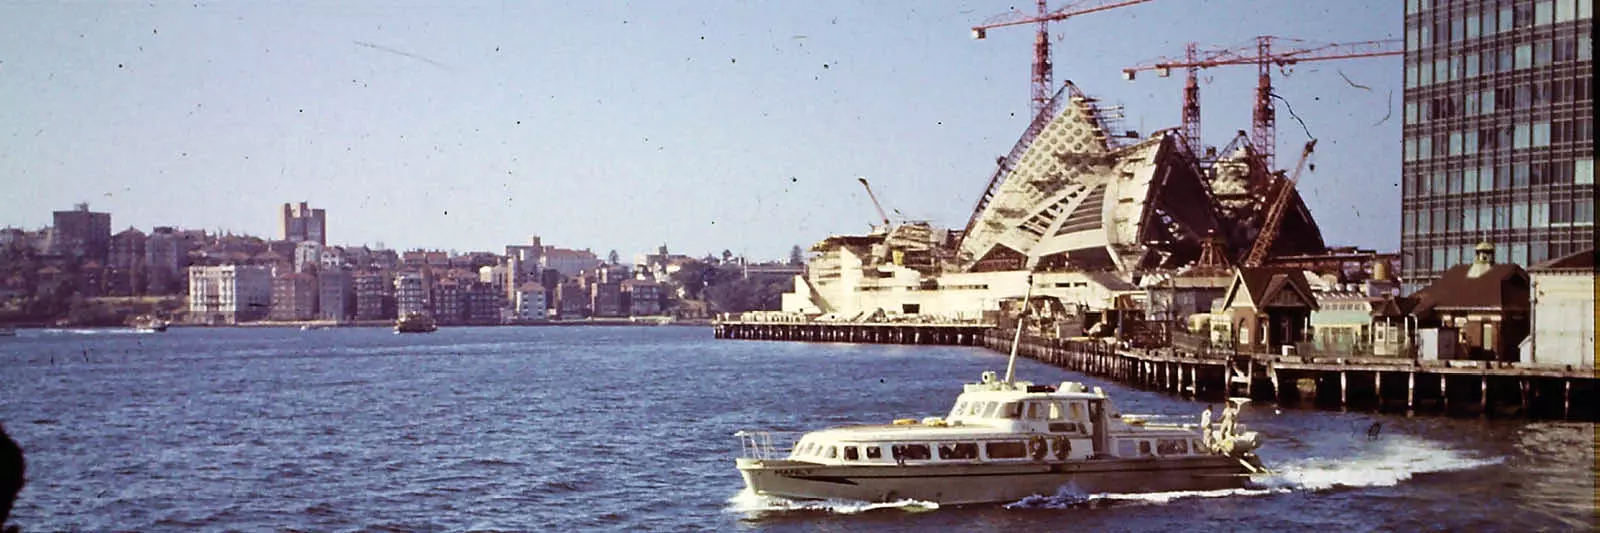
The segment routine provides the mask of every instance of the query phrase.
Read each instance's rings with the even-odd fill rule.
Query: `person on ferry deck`
[[[1209,447],[1213,439],[1212,438],[1212,430],[1211,426],[1213,417],[1212,405],[1208,405],[1201,415],[1200,422],[1200,428],[1202,433],[1203,441]]]

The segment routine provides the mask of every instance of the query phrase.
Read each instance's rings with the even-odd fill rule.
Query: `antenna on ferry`
[[[1025,318],[1031,308],[1029,303],[1033,286],[1031,268],[1027,276],[1027,288],[1025,292],[1025,296],[1022,302],[1022,309],[1019,313],[1017,318],[1018,322],[1007,364],[1004,380],[1005,383],[1009,384],[1013,382],[1014,367],[1021,335],[1025,324]]]

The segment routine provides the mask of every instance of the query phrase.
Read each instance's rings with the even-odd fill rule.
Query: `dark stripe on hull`
[[[1248,472],[1232,458],[1201,457],[1161,461],[1158,465],[1149,460],[1046,464],[886,466],[827,466],[781,461],[779,466],[750,465],[740,469],[748,486],[757,493],[801,499],[843,499],[879,502],[907,499],[931,501],[943,504],[960,504],[1016,501],[1034,495],[1049,495],[1069,487],[1083,493],[1134,493],[1219,490],[1243,488],[1248,480]]]

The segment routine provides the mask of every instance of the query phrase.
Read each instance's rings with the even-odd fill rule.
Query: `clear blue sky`
[[[777,258],[831,234],[864,232],[876,214],[854,178],[866,175],[887,208],[947,226],[963,226],[993,167],[1025,128],[1033,34],[1029,26],[993,30],[986,41],[972,41],[968,28],[1010,8],[1007,2],[554,2],[496,4],[451,2],[178,3],[6,3],[0,13],[0,226],[48,226],[51,212],[83,201],[112,214],[114,229],[171,225],[277,236],[280,203],[305,200],[328,211],[330,242],[491,251],[541,234],[547,244],[634,254],[662,244],[695,255],[727,249],[756,258]],[[1056,77],[1126,109],[1127,126],[1145,131],[1177,125],[1181,76],[1123,81],[1119,68],[1166,56],[1180,56],[1187,40],[1213,46],[1244,44],[1260,33],[1335,43],[1402,36],[1402,1],[1158,0],[1055,24]],[[1316,169],[1301,186],[1330,243],[1394,249],[1398,242],[1402,67],[1399,57],[1304,64],[1274,78],[1278,89],[1319,140]],[[1202,97],[1206,141],[1218,145],[1249,124],[1253,66],[1205,70]],[[1280,103],[1279,165],[1290,165],[1307,135]]]

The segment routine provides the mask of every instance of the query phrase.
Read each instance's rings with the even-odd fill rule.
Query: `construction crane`
[[[1241,265],[1248,267],[1257,267],[1262,265],[1280,233],[1282,222],[1293,197],[1297,182],[1309,159],[1314,150],[1316,139],[1312,139],[1305,144],[1296,168],[1279,190],[1269,207],[1258,235]]]
[[[1035,56],[1032,69],[1031,111],[1035,116],[1043,111],[1054,92],[1053,78],[1053,67],[1050,57],[1049,23],[1087,14],[1143,3],[1152,0],[1088,0],[1076,2],[1053,11],[1049,10],[1046,0],[1037,0],[1037,14],[1028,14],[1015,10],[993,17],[986,22],[971,28],[974,39],[986,39],[987,30],[1033,23],[1037,26],[1034,48]]]
[[[858,181],[862,184],[879,215],[886,230],[891,224],[890,220],[885,211],[879,202],[865,177],[858,177]]]
[[[1274,159],[1276,123],[1270,75],[1273,66],[1283,67],[1305,62],[1403,55],[1403,41],[1397,39],[1346,43],[1321,44],[1270,36],[1259,36],[1250,45],[1201,51],[1194,42],[1187,45],[1184,59],[1159,59],[1143,65],[1123,69],[1124,77],[1132,81],[1140,71],[1154,71],[1163,78],[1176,68],[1187,69],[1187,80],[1184,89],[1180,129],[1193,153],[1200,154],[1200,122],[1198,70],[1217,66],[1255,64],[1258,68],[1258,80],[1252,117],[1252,142],[1269,169],[1273,168]],[[1275,43],[1293,43],[1292,49],[1272,51]]]

